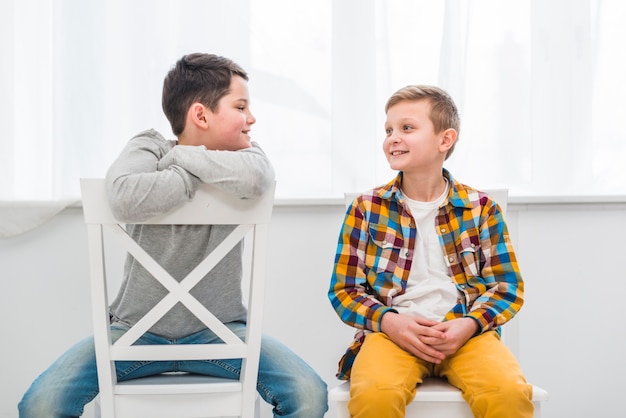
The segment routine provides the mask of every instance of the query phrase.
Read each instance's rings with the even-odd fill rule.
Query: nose
[[[398,135],[394,133],[394,134],[391,135],[385,138],[386,141],[390,144],[396,144],[400,142],[400,139]]]
[[[255,123],[256,122],[256,118],[254,116],[251,112],[248,112],[246,116],[246,123],[249,125],[251,125]]]

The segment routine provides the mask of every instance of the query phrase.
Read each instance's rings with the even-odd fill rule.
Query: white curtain
[[[459,180],[482,187],[505,185],[512,195],[626,195],[626,136],[621,119],[626,112],[625,95],[626,54],[621,41],[626,38],[626,4],[620,0],[449,0],[438,2],[426,0],[326,0],[304,1],[278,0],[90,0],[0,0],[0,124],[3,128],[0,156],[0,199],[4,210],[17,201],[71,202],[79,198],[79,177],[101,177],[124,145],[138,131],[152,127],[173,136],[160,107],[161,82],[168,69],[183,54],[200,51],[229,56],[249,71],[253,114],[259,119],[252,133],[273,160],[278,175],[277,198],[320,198],[341,196],[344,191],[359,191],[387,181],[393,176],[381,152],[385,102],[394,90],[408,84],[438,84],[453,95],[461,111],[462,125],[459,145],[447,165]],[[3,210],[0,223],[17,225],[14,216]]]

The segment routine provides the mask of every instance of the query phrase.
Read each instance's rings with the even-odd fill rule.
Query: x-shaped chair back
[[[165,360],[242,359],[242,369],[240,381],[230,386],[242,394],[242,411],[252,416],[256,394],[256,385],[260,349],[265,270],[267,230],[273,208],[274,188],[258,199],[239,199],[210,185],[201,185],[192,200],[161,216],[139,223],[159,225],[233,225],[233,231],[199,264],[184,278],[179,282],[129,236],[123,224],[115,218],[109,207],[104,179],[81,179],[84,216],[87,227],[89,248],[92,295],[92,308],[102,416],[114,416],[117,383],[114,362],[124,360],[139,360],[154,361]],[[113,344],[111,339],[105,261],[104,231],[108,232],[124,250],[131,254],[169,293],[141,319]],[[250,238],[245,241],[252,244],[249,271],[247,334],[244,342],[239,338],[194,297],[189,293],[223,257],[251,232]],[[182,304],[224,342],[219,344],[161,345],[132,345],[178,302]]]

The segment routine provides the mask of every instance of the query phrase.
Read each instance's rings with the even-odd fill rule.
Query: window
[[[385,101],[394,90],[407,84],[436,84],[450,91],[461,111],[462,125],[459,146],[446,165],[460,181],[479,186],[506,185],[512,195],[626,195],[626,169],[621,161],[626,152],[626,133],[620,117],[626,113],[625,92],[626,54],[619,43],[626,37],[626,4],[619,0],[542,1],[534,0],[429,1],[425,0],[355,0],[329,1],[249,0],[219,1],[191,0],[79,1],[14,0],[2,2],[0,17],[0,53],[5,64],[0,69],[0,124],[4,129],[0,159],[0,200],[52,200],[79,196],[78,178],[103,176],[128,139],[141,130],[154,127],[168,137],[173,136],[160,107],[161,82],[169,67],[186,52],[206,51],[230,57],[249,71],[252,110],[258,119],[252,134],[274,161],[278,177],[277,198],[340,197],[345,190],[364,190],[393,178],[381,151]]]

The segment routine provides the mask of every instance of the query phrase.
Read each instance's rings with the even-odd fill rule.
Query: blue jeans
[[[34,381],[18,406],[20,418],[55,418],[78,417],[83,413],[84,406],[95,398],[98,393],[98,383],[93,338],[89,337],[79,342],[64,354]],[[257,389],[261,397],[273,406],[274,417],[322,418],[328,408],[326,384],[311,367],[284,345],[271,337],[263,336],[258,377]],[[117,379],[121,381],[172,371],[181,371],[235,379],[239,377],[241,360],[223,360],[203,361],[132,361],[116,362]],[[211,331],[205,330],[183,338],[173,340],[147,333],[138,340],[136,344],[194,344],[213,343],[221,341]],[[229,323],[229,328],[242,339],[245,335],[245,323]],[[128,328],[112,326],[111,331],[114,340],[120,337]]]

